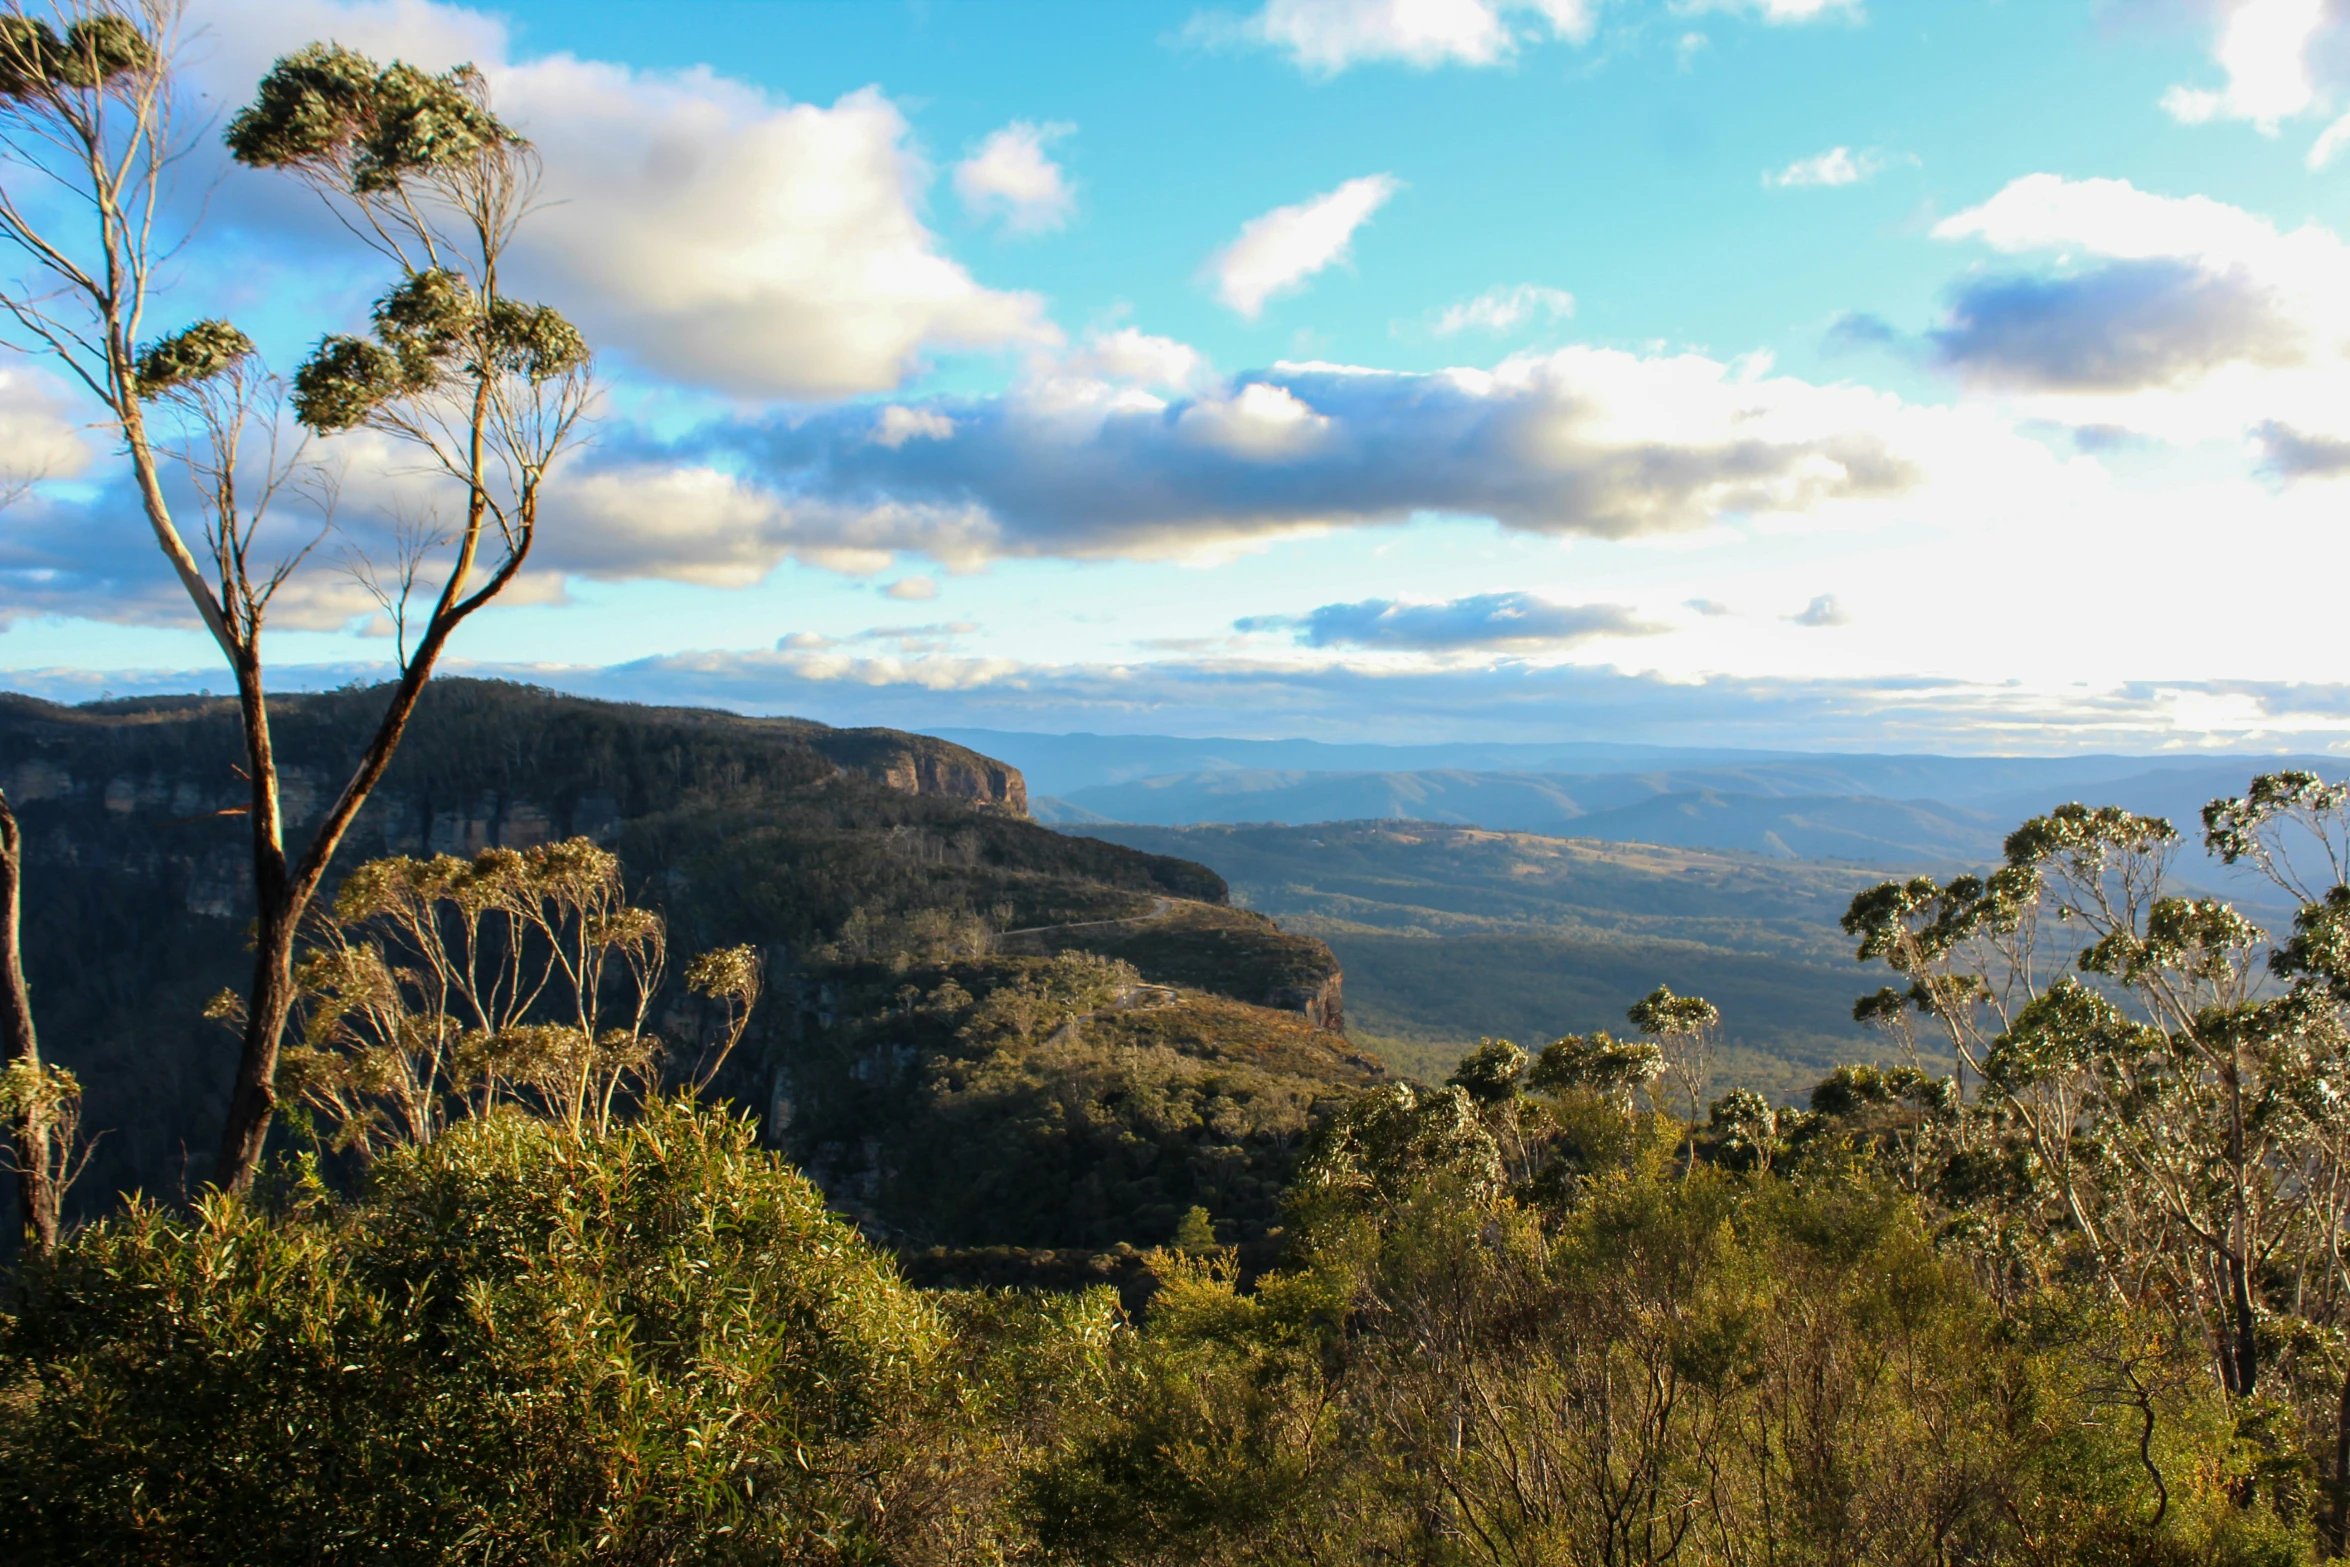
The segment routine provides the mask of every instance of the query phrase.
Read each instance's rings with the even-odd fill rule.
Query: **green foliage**
[[[1480,1046],[1463,1060],[1447,1083],[1459,1087],[1481,1102],[1492,1103],[1510,1098],[1519,1092],[1521,1080],[1526,1074],[1530,1063],[1524,1051],[1509,1040],[1481,1042]]]
[[[1175,1230],[1171,1243],[1174,1249],[1185,1254],[1198,1255],[1214,1249],[1216,1245],[1215,1229],[1210,1214],[1205,1207],[1195,1205],[1186,1211]]]
[[[1554,1093],[1580,1089],[1628,1097],[1634,1089],[1645,1088],[1665,1071],[1664,1053],[1650,1041],[1619,1042],[1602,1030],[1586,1035],[1565,1035],[1544,1047],[1527,1080],[1529,1087]]]
[[[92,90],[152,71],[158,58],[152,41],[127,17],[98,11],[74,20],[61,40],[45,20],[19,14],[0,18],[0,97],[20,99],[45,90]]]
[[[1486,1183],[1426,1180],[1426,1150],[1408,1135],[1352,1152],[1374,1168],[1310,1209],[1301,1265],[1242,1296],[1212,1260],[1176,1268],[1140,1334],[1117,1344],[1111,1398],[1071,1413],[1069,1433],[1024,1498],[1038,1537],[1069,1560],[1096,1563],[1410,1561],[1458,1563],[2309,1562],[2305,1462],[2275,1423],[2235,1417],[2185,1346],[2150,1321],[2060,1290],[2012,1313],[1936,1243],[1930,1218],[1893,1185],[1854,1174],[1788,1179],[1701,1169],[1687,1179],[1636,1137],[1595,1158],[1580,1199],[1566,1210],[1528,1208]],[[1635,1116],[1585,1094],[1574,1115]],[[1756,1106],[1725,1102],[1725,1120],[1746,1121]]]
[[[920,1240],[960,1246],[1089,1247],[1167,1242],[1190,1207],[1203,1205],[1229,1223],[1235,1239],[1258,1242],[1279,1225],[1283,1192],[1318,1118],[1368,1075],[1336,1039],[1297,1017],[1203,997],[1168,997],[1136,985],[1132,970],[1086,953],[1044,958],[1001,957],[936,969],[850,971],[832,982],[880,1004],[854,1021],[843,1019],[794,1061],[794,1140],[803,1147],[871,1150],[870,1177],[827,1170],[828,1185],[870,1192],[871,1211]]]
[[[406,388],[405,369],[395,351],[360,338],[340,334],[328,336],[297,369],[293,382],[292,404],[297,420],[314,431],[329,432],[351,428],[363,422],[370,412]]]
[[[261,81],[255,102],[232,118],[225,137],[234,157],[249,167],[328,172],[362,197],[392,192],[405,180],[450,168],[517,138],[483,106],[480,73],[465,65],[436,76],[397,62],[386,68],[341,45],[320,42],[279,60]]]
[[[140,353],[136,370],[136,393],[145,401],[209,380],[256,351],[253,343],[243,332],[224,320],[207,319],[160,340]]]
[[[239,1562],[861,1560],[890,1549],[893,1464],[938,1407],[948,1336],[939,1312],[825,1209],[814,1187],[756,1148],[744,1123],[657,1102],[639,1123],[604,1138],[577,1138],[517,1114],[498,1113],[380,1162],[363,1196],[344,1206],[297,1182],[275,1210],[214,1196],[184,1219],[146,1205],[73,1236],[50,1267],[29,1274],[0,1348],[9,1418],[0,1437],[0,1551],[12,1561],[216,1561],[229,1541]]]

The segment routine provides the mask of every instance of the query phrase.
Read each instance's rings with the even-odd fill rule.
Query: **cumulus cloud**
[[[1046,154],[1046,145],[1075,131],[1071,124],[1016,121],[992,133],[954,171],[954,188],[973,217],[998,220],[1009,233],[1033,234],[1063,227],[1073,212],[1076,196],[1062,168]]]
[[[1432,329],[1438,337],[1449,337],[1471,329],[1499,334],[1509,332],[1536,320],[1556,321],[1571,316],[1575,308],[1574,296],[1566,291],[1541,285],[1522,284],[1490,289],[1470,299],[1447,306],[1438,316]]]
[[[935,579],[922,575],[915,575],[902,578],[888,584],[881,590],[885,596],[898,601],[931,601],[938,597],[939,589]]]
[[[1381,174],[1350,180],[1329,192],[1299,204],[1277,208],[1244,224],[1236,239],[1207,262],[1207,271],[1222,302],[1246,318],[1257,319],[1269,298],[1296,290],[1315,274],[1347,258],[1353,234],[1402,187],[1392,176]]]
[[[90,469],[95,453],[76,420],[69,417],[75,402],[73,390],[56,382],[48,372],[20,363],[0,365],[0,487],[13,488],[32,481],[72,479]]]
[[[1194,24],[1194,36],[1229,36],[1280,50],[1305,71],[1328,76],[1366,62],[1397,62],[1424,69],[1444,65],[1492,66],[1512,58],[1524,38],[1547,36],[1580,42],[1590,37],[1599,0],[1269,0],[1261,9],[1236,25],[1222,18],[1203,18]]]
[[[2269,420],[2254,428],[2253,439],[2261,454],[2261,468],[2280,480],[2333,479],[2350,473],[2350,439],[2307,434],[2280,421]]]
[[[1805,609],[1787,618],[1794,624],[1810,628],[1827,628],[1849,624],[1851,617],[1833,594],[1823,594],[1812,599]]]
[[[954,425],[951,419],[935,411],[891,404],[883,408],[875,424],[871,438],[875,443],[894,449],[916,439],[944,439],[953,435]]]
[[[0,627],[27,616],[76,617],[132,625],[193,626],[200,623],[187,595],[157,546],[125,459],[96,447],[66,411],[79,411],[65,389],[19,363],[0,369],[0,493],[34,480],[8,507],[0,526]],[[269,577],[281,563],[297,566],[269,601],[268,623],[281,630],[390,632],[388,621],[376,626],[378,602],[349,568],[362,559],[383,567],[399,555],[406,527],[433,533],[439,520],[462,511],[462,495],[437,475],[420,472],[379,434],[355,431],[338,438],[322,464],[282,487],[252,533],[248,556],[258,576]],[[166,503],[202,562],[205,503],[182,465],[167,457],[159,470]],[[509,602],[545,602],[561,596],[560,576],[528,572],[508,589]],[[262,488],[258,454],[267,442],[249,429],[242,492],[249,505]],[[166,455],[180,446],[181,433],[167,411],[150,410],[149,436]],[[320,504],[319,478],[331,478],[336,504],[331,518]],[[444,550],[426,561],[446,563]]]
[[[274,56],[318,36],[436,69],[471,59],[488,72],[500,111],[539,146],[551,199],[522,230],[512,262],[521,285],[564,307],[596,341],[661,376],[743,397],[828,397],[893,388],[931,351],[1043,346],[1056,337],[1037,295],[985,288],[944,251],[917,211],[930,174],[910,149],[907,121],[888,98],[868,87],[826,105],[790,102],[706,68],[651,72],[563,55],[515,61],[504,27],[479,11],[421,0],[243,0],[208,8],[203,81],[216,102],[241,103]],[[232,213],[291,213],[287,182],[232,172],[221,189]]]
[[[862,88],[828,107],[786,103],[699,69],[666,77],[560,57],[500,73],[500,100],[529,130],[546,155],[549,186],[565,193],[525,229],[524,262],[557,297],[575,299],[585,327],[663,375],[743,395],[811,397],[890,389],[912,372],[926,350],[1042,343],[1054,337],[1037,296],[985,289],[942,251],[914,210],[923,175],[905,147],[907,123],[880,92]]]
[[[1972,380],[2024,395],[2037,412],[2076,425],[2104,424],[2183,441],[2234,435],[2266,417],[2338,427],[2350,354],[2350,307],[2337,282],[2350,266],[2350,245],[2315,223],[2284,233],[2267,219],[2206,197],[2166,197],[2115,179],[2072,180],[2037,173],[2014,181],[1986,202],[1945,219],[1933,232],[1941,240],[1972,240],[2004,255],[2042,257],[2031,271],[1977,272],[1955,286],[1949,318],[1925,340],[1933,355]]]
[[[2233,362],[2272,366],[2299,363],[2306,349],[2298,321],[2270,287],[2243,269],[2214,272],[2195,262],[2163,258],[2112,262],[2072,276],[1971,279],[1957,288],[1947,323],[1929,335],[1942,361],[1984,381],[2063,391],[2119,391],[2176,385]]]
[[[663,579],[716,587],[741,587],[760,581],[787,559],[853,576],[871,576],[888,569],[901,552],[920,553],[955,566],[975,565],[1001,552],[1000,528],[976,508],[949,503],[907,504],[885,496],[846,506],[817,495],[783,494],[727,468],[700,463],[623,458],[567,474],[548,490],[546,521],[534,563],[551,572],[603,580]]]
[[[2164,109],[2183,124],[2201,124],[2217,119],[2248,121],[2265,135],[2276,135],[2280,122],[2311,110],[2319,98],[2308,55],[2329,20],[2327,0],[2233,0],[2224,6],[2212,54],[2227,78],[2219,89],[2173,85],[2161,100]]]
[[[1775,172],[1763,175],[1763,183],[1770,188],[1840,187],[1861,183],[1880,172],[1886,163],[1883,154],[1875,149],[1865,149],[1856,155],[1850,148],[1840,145],[1814,156],[1798,160]]]
[[[1447,652],[1466,650],[1528,651],[1565,648],[1600,638],[1653,635],[1668,628],[1640,619],[1629,606],[1614,604],[1561,605],[1522,591],[1469,596],[1441,603],[1406,603],[1384,599],[1323,605],[1302,616],[1247,617],[1233,624],[1241,632],[1291,630],[1300,645],[1317,648],[1348,647],[1396,651]]]
[[[1404,522],[1421,515],[1485,518],[1533,534],[1614,538],[1687,534],[1733,520],[1777,526],[1883,522],[1936,490],[1941,474],[1969,494],[1983,485],[2045,483],[2045,449],[1965,412],[1919,408],[1862,387],[1818,385],[1692,354],[1652,356],[1580,347],[1511,356],[1490,368],[1401,373],[1327,364],[1284,364],[1236,378],[1200,377],[1188,392],[1099,378],[1049,360],[1003,393],[722,418],[667,439],[621,423],[553,478],[529,590],[556,596],[567,579],[666,580],[719,588],[757,584],[786,561],[874,578],[914,555],[959,573],[1007,558],[1215,560],[1287,536]],[[51,583],[71,564],[84,612],[119,617],[130,600],[108,582],[152,554],[121,495],[106,504],[59,506],[52,521],[12,527],[11,561]],[[432,504],[376,436],[340,436],[346,524],[360,530]],[[1083,352],[1178,367],[1172,344],[1139,336]]]
[[[862,536],[943,551],[950,565],[1001,554],[1144,558],[1211,556],[1286,533],[1402,521],[1418,513],[1482,516],[1528,532],[1617,538],[1698,530],[1730,517],[1808,515],[1911,494],[1931,461],[1995,472],[2032,444],[1853,386],[1823,387],[1693,355],[1655,356],[1580,347],[1510,357],[1493,368],[1414,373],[1290,363],[1173,398],[1058,373],[993,397],[943,398],[926,405],[953,419],[953,436],[881,447],[870,438],[878,414],[855,406],[806,417],[735,421],[706,431],[677,452],[757,476],[776,516],[858,519],[864,507],[889,515]]]
[[[1147,334],[1130,327],[1089,338],[1083,346],[1065,359],[1063,368],[1072,375],[1165,390],[1186,390],[1200,384],[1208,377],[1209,367],[1204,355],[1191,346],[1166,337]]]

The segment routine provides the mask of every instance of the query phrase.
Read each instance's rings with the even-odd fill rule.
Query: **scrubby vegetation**
[[[1150,1253],[1155,1294],[1135,1318],[1108,1294],[918,1292],[738,1121],[663,1102],[599,1135],[501,1110],[376,1163],[359,1193],[336,1199],[291,1166],[252,1199],[214,1198],[185,1216],[143,1208],[82,1230],[20,1280],[0,1342],[0,1547],[12,1561],[935,1562],[2290,1562],[2310,1559],[2329,1490],[2287,1403],[2230,1399],[2171,1320],[2057,1276],[2019,1295],[1870,1153],[1893,1144],[1840,1122],[1765,1166],[1716,1157],[1687,1170],[1679,1124],[1601,1091],[1424,1092],[1378,1089],[1332,1129],[1295,1188],[1292,1262],[1241,1290],[1229,1251]]]
[[[1718,1009],[1662,986],[1625,1001],[1627,1032],[1480,1044],[1439,1088],[1384,1078],[1303,1019],[1167,989],[1101,953],[1005,954],[981,914],[853,917],[810,961],[828,976],[849,1081],[917,1108],[897,1163],[876,1167],[945,1229],[987,1211],[1056,1235],[1096,1192],[1165,1227],[1154,1249],[915,1249],[910,1274],[743,1120],[632,1071],[610,1115],[580,1113],[572,1078],[482,1068],[447,1078],[435,1117],[341,1117],[371,1131],[287,1155],[252,1193],[115,1213],[19,1265],[0,1333],[0,1551],[11,1560],[632,1562],[2294,1564],[2340,1555],[2350,1517],[2348,1082],[2350,791],[2289,773],[2207,812],[2208,845],[2303,899],[2291,936],[2273,943],[2223,904],[2169,890],[2170,824],[2074,806],[2024,824],[1994,874],[1869,887],[1846,910],[1858,955],[1900,979],[1856,1004],[1900,1059],[1833,1070],[1796,1106],[1714,1081]],[[320,1056],[378,1061],[393,1034],[428,1047],[467,999],[405,1011],[406,1034],[312,1032]],[[361,932],[419,878],[399,863],[354,875],[342,914]],[[601,886],[588,849],[561,845],[504,872]],[[700,965],[718,1034],[733,1029],[747,990],[727,962]],[[613,940],[639,940],[618,907],[594,905]]]

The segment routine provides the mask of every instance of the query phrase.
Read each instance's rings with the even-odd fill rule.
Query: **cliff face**
[[[1020,925],[1123,915],[1162,896],[1221,903],[1222,879],[1194,864],[1056,833],[1025,819],[1025,784],[1016,770],[944,741],[886,730],[838,730],[800,721],[596,702],[492,682],[449,680],[429,690],[396,760],[335,859],[338,873],[388,853],[459,853],[590,835],[619,851],[634,896],[668,918],[675,953],[750,941],[781,965],[835,935],[852,915],[1009,908]],[[86,1185],[91,1203],[131,1187],[169,1193],[203,1180],[237,1052],[234,1037],[201,1017],[206,997],[249,980],[250,844],[238,717],[226,698],[158,699],[63,707],[0,692],[0,780],[26,829],[26,959],[45,1048],[88,1085],[87,1126],[104,1134]],[[273,705],[290,844],[300,847],[342,783],[384,702],[380,690],[290,696]]]
[[[814,748],[840,766],[857,771],[904,793],[945,797],[1026,817],[1029,813],[1026,784],[1020,770],[947,741],[885,729],[817,729],[806,737]]]
[[[392,770],[361,815],[349,843],[357,853],[475,853],[489,846],[524,847],[580,834],[608,840],[622,822],[694,796],[816,785],[835,772],[854,773],[907,795],[947,799],[1025,819],[1027,788],[1018,770],[942,740],[883,729],[839,730],[797,719],[756,719],[700,710],[629,709],[484,682],[450,679],[429,691]],[[0,693],[0,784],[14,803],[93,806],[120,823],[185,822],[239,813],[247,803],[234,705],[226,699],[170,698],[69,708]],[[282,805],[290,828],[305,828],[332,801],[376,706],[364,691],[282,697],[274,705]]]

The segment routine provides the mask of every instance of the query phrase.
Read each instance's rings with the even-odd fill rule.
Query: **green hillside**
[[[1836,924],[1854,892],[1883,878],[1879,870],[1727,852],[1556,838],[1384,820],[1296,827],[1071,827],[1066,830],[1160,853],[1193,857],[1227,878],[1237,900],[1327,942],[1345,967],[1350,1033],[1400,1071],[1438,1079],[1482,1035],[1536,1042],[1597,1027],[1621,1029],[1625,1004],[1659,983],[1708,996],[1724,1010],[1727,1039],[1719,1077],[1786,1094],[1807,1086],[1833,1065],[1879,1053],[1849,1016],[1853,997],[1871,987]]]
[[[1259,1237],[1278,1220],[1278,1194],[1319,1107],[1381,1071],[1338,1035],[1339,965],[1322,942],[1226,904],[1225,883],[1198,864],[1050,831],[1026,819],[1018,771],[944,741],[886,731],[597,702],[496,682],[450,680],[433,687],[391,772],[354,829],[337,871],[385,854],[460,855],[587,835],[618,854],[630,898],[665,919],[673,964],[652,1016],[674,1031],[695,1016],[677,976],[693,953],[747,943],[762,954],[769,988],[719,1090],[876,1231],[914,1245],[1088,1247],[1162,1242],[1188,1207],[1205,1204],[1237,1239]],[[205,999],[244,980],[247,906],[234,708],[224,700],[162,699],[70,707],[0,698],[0,779],[20,812],[28,840],[26,958],[47,1050],[88,1084],[87,1127],[101,1136],[77,1200],[96,1211],[131,1189],[173,1196],[205,1181],[235,1054],[234,1038],[202,1015]],[[296,833],[354,746],[382,693],[352,690],[281,700],[276,731]]]

